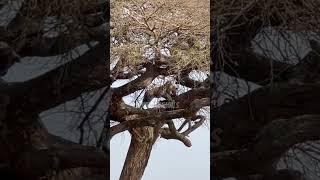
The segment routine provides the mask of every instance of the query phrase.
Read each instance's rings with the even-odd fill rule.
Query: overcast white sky
[[[196,179],[205,180],[210,180],[210,164],[209,160],[210,154],[210,148],[209,125],[207,121],[206,124],[189,135],[193,146],[189,148],[179,141],[161,139],[156,142],[142,180],[150,180],[177,179],[192,180]],[[26,81],[42,74],[67,61],[67,60],[62,61],[59,63],[56,62],[52,63],[52,59],[57,57],[42,58],[40,59],[33,57],[32,59],[28,58],[24,58],[21,63],[17,63],[9,70],[7,75],[3,77],[6,81],[13,82]],[[116,180],[119,178],[124,161],[128,148],[130,140],[130,135],[127,133],[121,133],[112,138],[111,145],[111,180]],[[70,132],[71,117],[67,114],[57,114],[48,116],[42,118],[45,124],[48,128],[50,132],[68,139],[76,141],[78,134],[75,132]],[[88,49],[84,46],[80,46],[77,51],[83,52]],[[132,97],[126,97],[125,101],[129,104],[132,104]],[[124,81],[116,84],[120,85],[127,82]],[[58,107],[50,111],[60,108]],[[73,57],[77,55],[76,52]]]
[[[198,179],[203,180],[210,179],[210,165],[209,161],[210,157],[209,136],[209,126],[204,126],[190,134],[190,139],[193,145],[191,148],[187,148],[180,142],[173,140],[166,140],[162,139],[157,141],[153,150],[147,167],[144,175],[143,180],[183,179],[190,180]],[[37,76],[55,67],[64,62],[56,63],[50,63],[43,58],[41,60],[24,58],[21,63],[15,64],[4,78],[6,81],[24,81]],[[130,139],[130,136],[126,133],[120,134],[114,137],[111,142],[111,180],[117,180],[120,174],[128,147]],[[44,120],[50,131],[56,134],[67,138],[71,138],[70,133],[66,134],[67,130],[66,116],[61,114],[58,116],[52,116],[49,118]],[[84,52],[87,48],[84,46],[80,46],[77,51]],[[302,54],[308,52],[305,48]],[[55,57],[50,57],[46,60],[50,60]]]
[[[207,123],[189,135],[193,146],[189,148],[179,141],[173,140],[158,139],[156,142],[152,151],[150,159],[142,180],[153,180],[174,179],[195,180],[193,179],[210,180],[210,135],[209,122],[205,122]],[[110,144],[111,150],[111,180],[118,180],[120,176],[122,167],[126,157],[130,141],[130,134],[126,132],[117,135],[112,139]],[[124,100],[127,104],[134,106],[133,99],[134,101],[135,93],[125,97]],[[205,79],[204,74],[194,72],[196,73],[191,73],[191,77],[195,79]],[[117,80],[111,87],[118,87],[128,82],[130,80]],[[179,86],[178,93],[184,92],[188,90],[186,87]],[[150,103],[149,107],[155,105],[158,99],[156,98]],[[161,83],[161,79],[154,79],[155,84]],[[209,120],[209,115],[207,112],[206,116]],[[166,78],[166,80],[170,80],[170,78]],[[142,98],[140,100],[141,103]]]
[[[210,164],[209,127],[208,125],[202,127],[189,135],[193,146],[190,148],[185,147],[182,143],[174,140],[169,140],[161,139],[157,141],[152,152],[149,162],[142,180],[150,180],[177,179],[192,180],[196,179],[203,180],[210,180]],[[39,60],[36,57],[31,60],[27,58],[22,59],[22,63],[15,64],[9,71],[7,75],[3,78],[8,81],[24,81],[37,76],[55,67],[64,62],[47,64],[55,57],[49,57],[47,62],[44,57]],[[128,133],[122,133],[114,137],[111,142],[111,180],[118,180],[128,148],[130,140]],[[55,134],[68,138],[72,138],[70,135],[65,133],[68,126],[64,115],[58,116],[51,116],[50,119],[44,119],[46,124],[49,128],[49,130]],[[88,49],[84,46],[80,46],[78,51],[82,52]],[[308,49],[303,49],[303,55],[308,52]]]
[[[193,180],[197,179],[202,180],[210,180],[210,148],[209,125],[202,127],[190,134],[190,139],[192,143],[192,148],[185,147],[180,141],[160,139],[156,142],[142,180],[178,180],[182,179],[187,180]],[[23,62],[14,65],[9,71],[7,75],[3,78],[8,81],[24,81],[37,76],[59,65],[64,62],[52,64],[48,64],[49,61],[45,61],[42,57],[40,61],[35,58],[31,59],[26,58],[21,61]],[[115,136],[111,142],[111,180],[118,180],[128,148],[130,140],[130,137],[128,133],[123,133]],[[50,119],[44,119],[46,124],[51,132],[66,138],[71,138],[69,133],[65,133],[68,125],[65,120],[65,116],[60,114],[59,116],[51,116]],[[304,55],[308,50],[304,48],[300,48],[300,53]],[[82,45],[78,51],[82,52],[88,49]],[[279,49],[269,48],[279,56]],[[8,21],[0,20],[0,25],[5,26]],[[6,11],[2,9],[0,13],[0,17]],[[7,19],[11,19],[11,14],[7,13]],[[268,47],[271,43],[266,40],[265,40]],[[47,60],[50,60],[57,57],[48,57]],[[73,56],[76,56],[76,52]]]
[[[204,126],[190,134],[190,139],[192,142],[192,147],[189,148],[185,146],[180,142],[173,140],[169,140],[161,139],[156,142],[142,180],[162,180],[166,179],[171,180],[178,180],[182,179],[187,180],[210,180],[210,164],[209,160],[210,154],[209,127]],[[111,176],[110,180],[118,180],[120,175],[121,171],[129,145],[130,139],[130,135],[127,133],[122,133],[114,137],[111,142]]]

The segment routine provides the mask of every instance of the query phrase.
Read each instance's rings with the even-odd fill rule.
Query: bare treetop
[[[147,1],[141,0],[133,1],[111,1],[111,74],[113,82],[122,79],[126,79],[126,84],[113,88],[112,99],[110,109],[112,123],[110,129],[110,137],[127,130],[131,135],[131,142],[121,175],[120,180],[133,179],[141,179],[148,162],[153,145],[158,138],[178,140],[188,147],[192,146],[188,135],[205,123],[207,116],[198,113],[205,107],[209,106],[209,84],[208,77],[203,81],[191,78],[191,72],[195,70],[204,74],[209,72],[209,21],[209,1],[163,0]],[[140,103],[130,104],[124,101],[125,96],[133,98],[135,102],[139,102],[139,97],[143,95],[141,107]],[[155,104],[161,106],[150,107],[149,103],[155,98],[165,100]],[[158,87],[154,86],[155,82],[161,79],[166,83],[158,83]],[[180,120],[183,123],[175,123]]]
[[[113,38],[112,56],[111,61],[121,60],[122,66],[128,66],[133,67],[147,61],[156,61],[161,62],[170,61],[171,70],[188,68],[208,70],[209,56],[209,8],[204,6],[204,0],[199,4],[181,0],[167,1],[163,0],[149,1],[137,0],[139,1],[120,1],[112,2],[112,20],[111,18],[112,27],[111,31]]]

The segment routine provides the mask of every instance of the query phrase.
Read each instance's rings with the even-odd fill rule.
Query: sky
[[[161,180],[165,179],[172,180],[178,179],[193,180],[195,179],[204,180],[210,179],[210,169],[209,159],[210,155],[209,138],[209,126],[204,126],[190,134],[190,139],[192,143],[192,147],[188,148],[178,141],[161,139],[156,142],[142,180]],[[52,69],[57,66],[66,62],[67,60],[52,63],[52,58],[59,58],[57,57],[38,58],[36,57],[27,57],[22,59],[22,63],[17,63],[9,70],[7,75],[2,78],[10,82],[24,81],[35,77]],[[126,132],[115,136],[111,142],[111,180],[117,180],[120,175],[123,164],[128,148],[130,137]],[[72,123],[67,114],[57,114],[55,115],[47,116],[42,118],[51,133],[73,140],[77,140],[76,138],[77,134],[72,135],[68,127],[70,122]],[[77,56],[77,52],[82,52],[88,49],[86,46],[79,46],[74,52],[73,57]],[[302,57],[309,49],[303,49]],[[127,100],[131,99],[129,96]]]
[[[179,141],[171,140],[159,139],[155,144],[142,180],[162,180],[166,179],[171,180],[178,180],[182,179],[187,180],[193,180],[197,179],[202,180],[210,180],[210,164],[209,160],[210,154],[209,130],[208,126],[204,126],[190,134],[190,139],[193,145],[189,148],[185,146]],[[118,180],[120,175],[121,171],[130,142],[130,135],[127,133],[123,133],[115,136],[111,141],[111,171],[110,180]]]
[[[178,141],[172,140],[159,139],[155,144],[142,180],[178,180],[182,179],[187,180],[193,180],[197,179],[202,180],[210,180],[210,152],[209,125],[207,124],[190,134],[190,139],[192,143],[192,147],[188,148]],[[36,57],[25,57],[22,62],[14,65],[3,79],[10,82],[16,82],[28,80],[48,71],[66,62],[67,61],[62,61],[52,64],[48,64],[52,59],[57,57],[38,58]],[[116,135],[111,141],[111,180],[116,180],[119,178],[128,148],[130,140],[130,136],[127,132]],[[51,116],[43,117],[43,119],[50,132],[75,141],[77,134],[72,135],[72,132],[68,131],[69,122],[71,123],[65,114],[58,114]],[[77,55],[76,51],[84,52],[87,48],[84,46],[80,46],[74,53],[73,58]],[[13,16],[7,13],[3,9],[0,13],[0,18],[5,13],[8,20]],[[301,56],[308,52],[308,48],[299,48]],[[279,57],[280,49],[268,48],[271,50]],[[0,19],[0,26],[4,26],[10,21],[4,21]],[[267,46],[271,46],[272,43],[266,41]],[[128,97],[128,102],[129,104],[130,97]]]
[[[190,138],[192,146],[188,148],[182,142],[175,140],[169,140],[158,138],[154,146],[146,169],[142,178],[142,180],[161,180],[166,179],[171,180],[178,180],[182,179],[187,180],[193,180],[197,179],[202,180],[210,180],[210,131],[208,122],[207,120],[207,125],[204,125],[190,134]],[[126,157],[130,141],[130,134],[126,132],[117,135],[112,138],[110,146],[111,150],[111,180],[118,180]],[[139,94],[141,91],[137,92],[124,98],[125,103],[129,105],[134,106],[133,100],[135,99],[135,95]],[[129,81],[117,81],[111,86],[118,87]],[[185,87],[179,86],[178,91],[184,92],[191,89]],[[149,108],[156,104],[158,99],[156,98],[149,104]],[[171,54],[167,51],[165,53],[164,49],[161,49],[161,53],[166,56]],[[152,52],[146,52],[146,57],[152,58]],[[160,80],[156,79],[153,83],[158,84]],[[199,76],[199,73],[194,73],[193,76]],[[143,93],[139,100],[141,104]],[[111,70],[115,65],[116,64],[111,64]]]
[[[154,147],[142,180],[150,180],[177,179],[192,180],[196,179],[205,180],[210,180],[210,164],[209,160],[210,154],[210,148],[209,125],[207,121],[204,125],[190,134],[190,139],[192,143],[192,147],[187,147],[182,143],[178,141],[161,139],[157,140]],[[49,57],[45,58],[41,57],[27,57],[22,59],[20,63],[16,63],[3,78],[5,80],[9,82],[20,82],[28,80],[38,76],[68,61],[67,59],[52,63],[52,59],[57,57]],[[60,110],[65,107],[62,105],[42,113],[42,119],[45,125],[51,133],[61,136],[70,140],[77,141],[78,133],[74,131],[70,131],[70,125],[74,122],[70,114],[64,113],[51,113]],[[127,132],[116,135],[111,141],[111,169],[110,180],[118,180],[125,158],[129,146],[130,136]],[[85,52],[88,48],[84,45],[75,49],[73,57],[78,56],[77,52]],[[124,98],[128,104],[132,104],[132,97],[129,96]],[[127,83],[127,81],[117,82],[117,86]],[[189,89],[180,88],[180,93]],[[154,99],[150,106],[154,105],[157,99]],[[73,106],[74,102],[68,102],[69,106]],[[197,75],[195,72],[192,77],[197,79]],[[156,79],[155,83],[160,82]]]
[[[205,180],[210,180],[210,132],[208,120],[204,125],[190,134],[190,138],[192,145],[191,147],[187,147],[179,141],[175,140],[168,140],[160,138],[157,140],[153,148],[147,167],[143,176],[142,180],[150,180],[177,179],[192,180],[196,179]],[[111,140],[110,148],[111,148],[110,156],[111,170],[110,180],[117,180],[119,179],[129,146],[131,136],[127,131],[116,135]],[[140,94],[140,91],[135,94],[132,94],[125,97],[124,98],[125,103],[134,106],[133,100],[136,94]],[[190,74],[191,78],[203,80],[205,74],[194,72]],[[128,82],[130,80],[117,80],[111,87],[118,87]],[[164,81],[160,79],[156,79],[152,82],[155,84],[163,83],[168,80],[173,80],[167,77]],[[178,90],[178,94],[190,90],[185,87],[179,85]],[[149,107],[155,106],[158,99],[154,98],[150,103]],[[207,112],[206,116],[209,120],[209,115]],[[141,103],[142,98],[140,98],[138,103]],[[141,97],[143,97],[142,93]]]

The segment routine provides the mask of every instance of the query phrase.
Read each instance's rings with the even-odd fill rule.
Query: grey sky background
[[[209,127],[208,123],[190,134],[190,139],[192,143],[192,147],[188,148],[178,141],[172,140],[159,139],[155,144],[147,167],[142,180],[197,180],[210,180],[210,144]],[[66,62],[66,58],[62,61],[52,63],[52,59],[57,57],[37,58],[38,57],[23,58],[21,63],[17,63],[9,70],[7,75],[2,78],[9,82],[13,82],[26,81],[50,70]],[[111,180],[118,180],[125,158],[129,146],[130,136],[128,133],[121,133],[114,137],[111,142]],[[51,132],[55,134],[75,141],[78,134],[68,130],[70,125],[73,121],[68,116],[68,114],[56,114],[42,118],[49,130]],[[299,48],[299,53],[302,57],[310,50],[307,46],[305,41],[295,39],[293,44],[301,44],[302,48]],[[279,58],[279,49],[271,45],[272,44],[269,40],[264,40],[267,47]],[[86,46],[81,46],[75,50],[72,56],[73,58],[88,49]],[[0,16],[4,12],[0,11]],[[280,49],[282,52],[285,48]],[[59,110],[60,107],[54,108]],[[281,47],[285,47],[284,43]],[[69,105],[72,106],[72,101]],[[0,22],[3,22],[0,18]],[[273,36],[271,31],[271,37]]]
[[[142,178],[142,180],[195,180],[197,179],[202,180],[210,180],[210,131],[208,121],[205,126],[204,125],[189,135],[192,144],[193,145],[189,148],[179,141],[175,140],[166,140],[159,137],[152,150],[150,158],[146,169]],[[111,155],[110,159],[111,167],[111,180],[118,180],[126,157],[130,141],[130,134],[127,132],[116,135],[112,138],[110,146],[111,150]],[[128,104],[134,106],[133,100],[135,99],[134,94],[130,97],[123,98],[127,105]],[[118,81],[113,84],[114,87],[122,85],[128,81]],[[190,90],[185,87],[179,86],[178,91],[184,92]],[[157,98],[153,98],[155,99],[149,104],[149,107],[156,104]],[[201,76],[201,74],[194,73],[195,78]],[[143,94],[142,94],[138,104],[140,104],[142,100]],[[114,64],[111,64],[111,70],[117,61],[116,59]],[[161,53],[167,55],[165,51],[162,49]],[[206,115],[209,122],[209,111]],[[159,84],[156,79],[155,84]],[[151,54],[149,55],[146,51],[146,55],[151,56]],[[176,123],[176,120],[172,121]],[[140,90],[137,94],[141,92]]]
[[[192,147],[189,148],[185,146],[180,142],[173,140],[169,140],[161,139],[156,142],[152,151],[150,159],[142,180],[183,180],[210,180],[210,167],[209,156],[210,158],[209,126],[204,126],[190,134],[190,139],[192,143]],[[120,175],[121,171],[130,142],[130,135],[127,133],[122,133],[114,137],[111,142],[111,180],[118,180]]]
[[[161,180],[165,179],[169,180],[173,179],[177,180],[181,179],[188,180],[200,179],[201,180],[210,180],[210,164],[209,160],[210,154],[210,149],[209,124],[207,123],[189,135],[193,146],[189,148],[180,142],[175,140],[170,140],[160,139],[156,142],[142,180]],[[68,61],[68,59],[64,59],[63,61],[51,61],[55,58],[60,58],[56,56],[56,57],[41,58],[33,57],[22,58],[21,63],[17,63],[11,68],[3,79],[9,82],[19,82],[28,80],[38,76]],[[78,132],[74,130],[70,130],[70,125],[74,123],[74,120],[69,113],[59,113],[53,114],[51,113],[66,107],[62,105],[42,113],[42,120],[51,133],[61,136],[70,140],[77,141]],[[129,145],[130,140],[130,136],[127,132],[116,135],[111,142],[111,180],[116,180],[119,178],[121,171]],[[73,57],[86,51],[88,49],[85,44],[84,46],[80,46],[74,50]],[[66,103],[71,107],[75,105],[73,101]],[[131,97],[127,97],[126,101],[130,104]],[[127,82],[117,83],[120,85]]]
[[[173,140],[169,140],[158,138],[154,146],[146,169],[142,180],[161,180],[166,179],[171,180],[178,180],[182,179],[187,180],[192,180],[196,179],[205,180],[210,180],[210,136],[209,121],[207,121],[204,125],[190,134],[190,139],[192,143],[191,148],[187,147],[179,141]],[[127,132],[118,134],[112,138],[110,146],[111,150],[110,155],[111,170],[110,180],[118,180],[120,176],[129,146],[131,135]],[[126,104],[133,106],[136,95],[140,94],[140,91],[123,98]],[[205,74],[198,72],[194,72],[189,75],[192,79],[204,80]],[[132,80],[117,80],[111,87],[119,87]],[[179,85],[178,89],[178,93],[182,93],[190,90],[185,87]],[[148,107],[156,106],[157,101],[160,98],[154,98]],[[161,79],[157,78],[153,81],[154,84],[165,83]],[[202,112],[207,118],[209,120],[209,112]],[[138,99],[138,103],[141,103],[143,95]],[[173,79],[166,78],[165,81]],[[177,123],[177,120],[173,121]]]
[[[265,51],[261,51],[254,43],[253,45],[254,51],[260,54],[266,53],[274,59],[279,61],[283,61],[286,59],[291,60],[285,62],[289,63],[294,64],[298,63],[299,58],[303,58],[311,50],[309,46],[308,42],[305,37],[299,34],[292,32],[288,38],[289,42],[280,37],[278,33],[274,29],[268,28],[263,32],[268,34],[269,38],[262,37],[262,34],[258,34],[254,41],[259,42],[259,43],[264,50]],[[231,84],[225,83],[224,84],[230,85],[229,89],[233,91],[237,91],[240,97],[248,93],[248,86],[245,81],[229,76],[225,74],[222,74],[221,82],[228,82]],[[305,165],[309,165],[309,169],[315,168],[309,161],[305,156],[301,156],[300,152],[296,152],[299,157],[299,161],[305,163]],[[297,160],[292,159],[292,168],[299,170],[303,173],[302,167]],[[248,83],[251,91],[260,87],[253,83]],[[319,178],[315,176],[310,173],[307,173],[308,178],[314,180],[318,180]],[[286,168],[282,161],[278,165],[278,169]],[[231,83],[236,81],[240,85],[239,87]],[[234,178],[226,178],[223,180],[237,180]],[[285,58],[280,54],[285,54],[286,56]],[[214,172],[210,175],[214,177]]]

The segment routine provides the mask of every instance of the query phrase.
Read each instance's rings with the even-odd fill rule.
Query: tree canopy
[[[319,14],[316,8],[320,5],[318,1],[275,1],[271,0],[261,1],[241,1],[217,0],[212,3],[211,14],[211,37],[212,43],[211,56],[212,60],[211,69],[214,75],[213,82],[212,100],[215,105],[211,107],[213,124],[212,133],[213,140],[211,161],[214,171],[212,175],[216,178],[234,177],[238,179],[249,179],[258,175],[264,179],[295,179],[299,179],[304,175],[313,179],[318,176],[319,158],[318,142],[319,138],[318,129],[318,118],[319,110],[317,104],[319,79],[319,38],[318,34],[319,28],[318,18]]]
[[[128,130],[131,135],[131,142],[127,156],[120,179],[140,179],[146,166],[154,143],[157,138],[173,139],[178,140],[190,147],[191,143],[187,136],[204,123],[206,119],[205,113],[198,113],[210,105],[209,90],[209,21],[209,1],[192,2],[183,0],[175,0],[171,1],[163,0],[150,1],[137,0],[133,1],[111,1],[111,76],[112,82],[122,79],[128,79],[126,84],[112,88],[112,97],[110,109],[112,121],[110,131],[110,138],[116,134]],[[150,92],[157,87],[163,87],[167,81],[173,82],[177,87],[178,91],[177,96],[172,97],[174,103],[169,106],[160,103],[162,95],[156,95],[155,91],[151,93],[157,100],[151,108],[140,108],[142,99],[146,91]],[[128,104],[122,99],[130,95],[136,103]],[[191,73],[202,74],[202,79],[192,77]],[[206,111],[208,117],[208,107]]]

